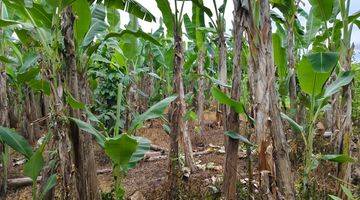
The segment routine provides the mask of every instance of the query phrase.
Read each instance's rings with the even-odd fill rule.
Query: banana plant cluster
[[[120,112],[117,112],[117,122],[115,125],[113,134],[106,130],[105,127],[92,113],[88,112],[89,115],[91,115],[90,119],[98,123],[98,128],[103,128],[102,130],[98,130],[88,123],[75,118],[71,118],[78,126],[82,130],[90,134],[94,137],[98,144],[105,152],[107,156],[111,159],[113,166],[113,173],[115,180],[115,197],[118,199],[124,199],[125,192],[121,184],[121,180],[124,173],[130,169],[135,167],[138,162],[144,157],[146,152],[150,150],[150,141],[144,137],[134,136],[136,130],[142,127],[144,122],[151,119],[162,117],[164,111],[171,102],[175,100],[176,96],[171,96],[164,99],[150,107],[147,111],[133,119],[130,127],[127,132],[120,133],[119,130]],[[118,93],[122,93],[120,89]],[[116,105],[120,107],[120,104]]]
[[[42,199],[56,186],[56,174],[52,174],[38,191],[37,184],[38,178],[46,163],[44,153],[47,146],[56,134],[56,125],[67,127],[74,124],[84,133],[90,134],[111,160],[115,182],[114,195],[115,199],[123,199],[125,194],[122,184],[122,177],[141,160],[150,148],[150,141],[145,138],[136,136],[136,132],[146,121],[157,118],[164,119],[164,128],[174,140],[175,155],[170,155],[170,168],[176,170],[179,157],[176,129],[175,123],[187,126],[186,121],[197,120],[196,131],[204,135],[204,111],[207,101],[216,100],[219,104],[219,110],[222,114],[221,125],[226,125],[228,110],[244,116],[252,127],[259,125],[249,112],[255,112],[250,97],[254,92],[250,80],[252,64],[249,59],[260,60],[252,48],[262,45],[258,29],[263,27],[260,9],[262,1],[238,0],[244,13],[244,31],[241,36],[241,61],[243,76],[228,67],[235,56],[235,35],[227,34],[225,20],[226,0],[220,4],[212,0],[213,11],[206,6],[204,0],[174,0],[175,9],[170,6],[171,0],[154,0],[161,13],[160,26],[152,33],[145,33],[138,24],[138,19],[155,23],[156,17],[136,0],[106,0],[102,1],[86,0],[1,0],[0,27],[2,31],[0,59],[8,78],[7,87],[14,88],[21,101],[29,90],[37,95],[43,95],[51,100],[50,112],[43,119],[50,119],[48,132],[38,147],[34,148],[14,129],[0,126],[0,141],[25,156],[24,174],[33,180],[32,199]],[[269,31],[272,44],[272,57],[276,69],[275,84],[282,103],[282,119],[290,124],[296,137],[301,137],[305,146],[301,192],[304,198],[309,198],[312,173],[322,160],[337,162],[342,171],[347,169],[347,163],[355,162],[348,151],[350,133],[344,133],[345,150],[332,154],[314,154],[314,148],[317,122],[332,109],[331,100],[338,98],[345,102],[347,97],[339,98],[340,94],[351,94],[351,85],[355,76],[351,66],[352,47],[351,36],[353,26],[360,26],[360,12],[349,14],[350,0],[308,0],[311,8],[307,14],[301,0],[270,0],[271,10],[269,14],[275,27],[273,32]],[[67,55],[62,26],[64,9],[70,9],[73,16],[71,27],[74,51],[71,56],[75,57],[76,69],[69,73],[67,62],[63,57]],[[84,77],[92,91],[88,94],[95,102],[81,102],[80,97],[64,79],[72,75]],[[227,93],[230,88],[228,75],[229,71],[241,79],[241,100],[230,98]],[[236,131],[224,130],[225,137],[242,142],[251,150],[262,147]],[[343,195],[339,197],[330,194],[331,199],[354,198],[346,186],[342,185],[338,188]],[[136,104],[136,99],[145,99],[152,106],[141,114]],[[153,92],[142,91],[141,84],[146,77],[152,80]],[[130,21],[125,27],[121,27],[119,10],[127,11]],[[184,140],[182,144],[191,150],[186,156],[191,167],[192,157],[191,143]],[[185,13],[184,8],[185,3],[192,3],[192,15]],[[170,198],[176,197],[175,176],[168,179],[174,178]],[[169,123],[162,114],[170,104]],[[170,121],[178,109],[179,113],[178,121]],[[306,112],[306,119],[300,119],[302,110]],[[204,22],[207,17],[210,21],[208,25]],[[187,36],[186,46],[182,37]],[[305,25],[301,19],[307,20]],[[82,113],[74,116],[76,112]]]

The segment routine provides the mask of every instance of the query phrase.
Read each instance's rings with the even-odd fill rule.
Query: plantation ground
[[[206,199],[218,196],[217,191],[221,188],[220,184],[223,171],[224,158],[223,139],[223,134],[216,120],[216,114],[212,112],[206,114],[206,132],[204,136],[205,140],[199,140],[199,137],[195,137],[194,126],[191,124],[189,130],[191,134],[194,149],[195,155],[195,161],[200,168],[197,172],[190,175],[190,178],[183,176],[183,181],[187,183],[182,188],[182,195],[187,199]],[[146,160],[139,163],[136,168],[129,171],[123,181],[126,192],[126,196],[132,199],[141,199],[134,196],[134,193],[141,193],[145,199],[149,200],[154,199],[165,199],[164,196],[167,189],[166,181],[168,164],[167,153],[151,151],[148,155]],[[109,193],[113,187],[112,176],[110,171],[111,167],[111,163],[100,148],[96,148],[96,158],[98,170],[102,170],[102,173],[98,175],[99,184],[103,194],[103,199],[106,199],[106,193]],[[333,164],[329,163],[322,163],[314,173],[318,188],[320,197],[326,196],[326,193],[333,193],[335,186],[334,179],[327,174],[334,174],[335,168]],[[169,138],[163,130],[161,122],[157,121],[152,121],[137,133],[147,138],[155,145],[165,149],[169,149]],[[246,155],[245,148],[240,148],[239,152],[238,169],[238,177],[240,183],[245,183],[247,179]],[[8,199],[15,200],[31,200],[31,186],[15,189],[11,189]],[[10,172],[10,178],[22,177],[22,164],[12,168]],[[302,147],[297,147],[298,154],[294,153],[296,147],[292,147],[292,159],[301,159]],[[316,149],[319,151],[327,148],[327,141],[323,139],[321,145]],[[299,176],[302,169],[300,165],[293,169],[296,175]],[[252,182],[255,190],[259,184],[256,180]],[[255,168],[254,173],[254,177],[257,181],[257,172]],[[15,153],[12,158],[21,158]],[[239,184],[239,188],[243,188],[247,186]],[[242,194],[247,194],[244,189]],[[256,160],[254,160],[254,166],[256,166]],[[296,162],[301,164],[301,161]]]

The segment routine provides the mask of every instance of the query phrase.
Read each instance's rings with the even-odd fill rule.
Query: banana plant
[[[114,134],[112,135],[104,130],[98,130],[90,124],[75,118],[69,118],[77,124],[80,129],[92,135],[95,139],[101,148],[102,147],[111,160],[113,165],[113,174],[115,181],[115,197],[118,199],[124,199],[124,190],[121,183],[123,174],[128,170],[136,166],[137,163],[143,158],[145,154],[150,148],[150,141],[145,138],[133,136],[136,130],[142,127],[144,122],[151,119],[162,117],[164,111],[169,104],[176,99],[176,96],[171,96],[164,99],[150,107],[147,111],[135,118],[132,122],[128,132],[118,133],[119,125],[116,123]],[[103,127],[100,121],[93,115],[89,118],[98,123],[99,127]],[[118,109],[117,114],[117,121],[120,121],[120,112]],[[120,98],[121,90],[121,84],[118,91],[118,98]],[[121,100],[118,100],[118,107],[120,107]]]
[[[43,153],[48,142],[51,137],[51,133],[48,133],[43,139],[41,143],[38,148],[33,150],[30,144],[26,141],[27,140],[15,131],[11,129],[4,127],[0,126],[0,141],[6,144],[12,148],[12,149],[21,154],[25,157],[26,161],[24,168],[24,173],[26,176],[31,178],[32,182],[32,200],[42,199],[48,191],[49,192],[56,184],[56,174],[51,175],[38,195],[37,191],[37,183],[38,177],[43,168],[45,163],[44,160]]]
[[[350,189],[342,184],[341,185],[341,189],[344,193],[348,200],[355,200],[356,198],[352,193]],[[340,200],[343,199],[337,196],[331,195],[327,195],[331,198],[329,199],[336,200]]]
[[[348,156],[344,155],[321,156],[315,157],[313,154],[313,148],[315,132],[315,126],[319,117],[327,108],[329,106],[327,102],[331,96],[340,91],[343,86],[349,84],[352,80],[354,76],[351,71],[339,74],[337,79],[326,87],[325,84],[336,66],[338,62],[338,53],[332,52],[319,52],[317,53],[311,53],[304,56],[298,64],[296,74],[298,78],[301,90],[301,91],[307,95],[309,101],[308,105],[308,115],[306,127],[302,127],[289,117],[282,113],[283,119],[288,121],[294,130],[302,135],[305,145],[304,164],[303,187],[303,194],[306,195],[308,186],[308,182],[311,171],[315,169],[317,165],[316,164],[318,159],[328,160],[336,162],[353,162],[354,160]],[[335,157],[340,159],[334,159]]]

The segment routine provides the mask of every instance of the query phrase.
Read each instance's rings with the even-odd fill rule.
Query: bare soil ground
[[[208,150],[212,152],[206,154],[195,156],[195,161],[201,169],[187,177],[183,177],[182,192],[183,199],[216,199],[220,188],[221,179],[223,172],[224,157],[223,140],[224,136],[221,129],[216,122],[216,118],[215,113],[206,113],[206,132],[204,136],[200,137],[194,131],[194,126],[191,124],[189,129],[194,147],[194,152],[198,152]],[[166,199],[165,194],[167,190],[166,177],[167,179],[168,159],[160,159],[152,161],[142,161],[133,169],[128,172],[123,182],[126,192],[128,198],[136,192],[140,192],[147,200]],[[162,124],[158,121],[154,121],[149,123],[142,129],[138,133],[138,135],[146,137],[154,144],[166,149],[169,149],[169,138],[162,128]],[[325,163],[320,165],[314,174],[317,189],[324,191],[324,195],[329,192],[334,192],[335,183],[333,179],[329,177],[329,173],[334,174],[335,166],[330,163]],[[247,178],[246,155],[244,148],[240,148],[239,152],[238,169],[238,175],[239,183],[247,184],[246,182]],[[22,187],[24,188],[11,189],[7,199],[16,200],[26,200],[31,199],[31,187]],[[98,174],[98,179],[101,190],[103,194],[110,192],[112,188],[113,182],[111,173]],[[97,163],[97,169],[111,168],[110,162],[100,148],[96,148],[95,154]],[[18,165],[10,170],[10,178],[22,177],[22,165]],[[294,172],[297,176],[301,176],[301,167],[294,167]],[[246,190],[241,190],[245,185],[239,184],[239,192],[245,196]],[[254,180],[254,187],[255,191],[258,183]],[[297,147],[297,151],[301,154],[301,147]],[[295,155],[292,159],[296,160],[300,157]],[[254,173],[257,180],[257,173],[255,168]],[[295,183],[298,188],[301,183]],[[13,158],[19,155],[14,154]],[[253,166],[257,166],[254,162]]]

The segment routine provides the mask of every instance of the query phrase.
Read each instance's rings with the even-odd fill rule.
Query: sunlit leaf
[[[305,55],[297,65],[296,69],[297,75],[299,81],[300,87],[302,91],[309,95],[315,96],[321,93],[323,87],[326,82],[330,76],[331,72],[331,71],[323,73],[319,72],[316,72],[313,68],[313,67]]]
[[[162,100],[150,107],[147,111],[142,114],[138,116],[133,120],[129,129],[130,132],[132,132],[139,127],[147,120],[157,118],[162,116],[164,111],[169,105],[172,102],[178,97],[176,96],[171,96]]]
[[[315,16],[323,21],[327,21],[332,15],[334,3],[334,0],[311,0],[309,1],[312,6],[312,9],[314,9]]]
[[[320,52],[316,53],[312,53],[307,55],[306,56],[308,60],[311,64],[315,72],[326,73],[332,71],[333,69],[336,65],[338,61],[338,53],[332,52]]]
[[[219,103],[224,104],[229,106],[233,109],[239,114],[244,113],[243,104],[240,102],[234,100],[229,97],[225,94],[219,89],[216,87],[212,87],[211,89],[211,93],[212,95]]]
[[[344,86],[350,84],[354,77],[355,76],[353,72],[349,71],[341,73],[340,73],[335,81],[334,81],[329,85],[325,88],[324,97],[329,97],[338,92]]]

